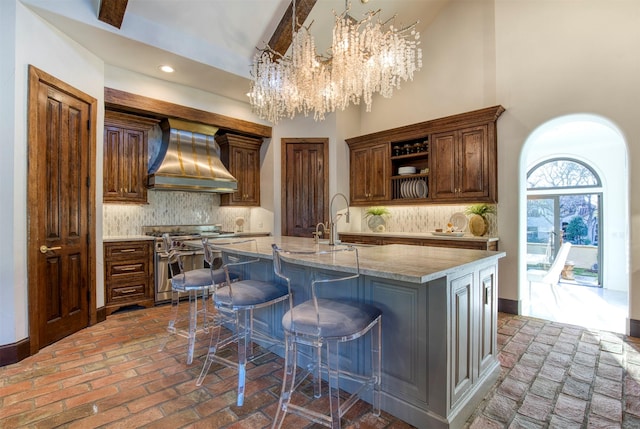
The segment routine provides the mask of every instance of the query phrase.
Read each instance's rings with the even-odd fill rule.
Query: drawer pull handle
[[[133,288],[128,288],[130,289],[122,289],[121,292],[125,294],[133,293],[137,292],[137,289]]]
[[[122,267],[121,266],[120,271],[133,271],[138,269],[138,267],[136,266],[128,266],[124,267]]]
[[[135,249],[122,249],[121,248],[120,253],[129,253],[134,252],[137,250]]]

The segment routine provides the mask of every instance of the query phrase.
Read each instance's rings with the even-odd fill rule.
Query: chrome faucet
[[[330,202],[329,213],[330,220],[328,225],[329,227],[329,245],[335,245],[335,240],[337,233],[336,223],[342,215],[342,214],[333,217],[333,203],[336,197],[341,196],[344,200],[347,206],[347,210],[345,218],[347,223],[349,223],[350,216],[349,207],[349,203],[347,198],[344,194],[340,193],[336,193],[332,198]]]
[[[321,222],[316,225],[316,229],[314,233],[311,234],[314,236],[315,244],[319,244],[319,236],[323,236],[323,232],[319,232],[319,228],[321,225],[324,232],[325,233],[329,232],[328,233],[330,236],[330,230],[328,225],[324,223]]]

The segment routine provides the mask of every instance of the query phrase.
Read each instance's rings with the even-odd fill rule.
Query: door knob
[[[46,245],[42,245],[39,249],[41,253],[45,254],[50,251],[56,250],[60,250],[62,248],[60,247],[47,247]]]

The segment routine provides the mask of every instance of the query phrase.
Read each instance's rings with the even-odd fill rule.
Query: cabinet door
[[[147,174],[147,133],[158,121],[154,119],[144,118],[117,112],[106,111],[104,129],[104,151],[103,202],[147,203],[147,195],[146,180]]]
[[[122,159],[120,155],[121,143],[124,140],[122,128],[110,126],[105,126],[104,135],[104,145],[103,194],[103,201],[117,201],[121,194],[120,174],[121,168],[120,163]]]
[[[370,164],[368,170],[368,189],[370,197],[369,199],[373,201],[384,201],[390,199],[388,193],[388,170],[387,166],[389,161],[389,148],[388,144],[382,144],[371,148],[370,153]]]
[[[459,181],[457,186],[459,198],[475,198],[488,197],[489,165],[489,154],[487,140],[487,126],[480,126],[464,129],[459,131],[459,152],[457,157],[459,161],[458,172]]]
[[[351,202],[364,202],[368,201],[368,194],[367,179],[369,167],[369,157],[370,152],[369,148],[361,148],[351,150],[350,163],[350,192]]]
[[[432,199],[453,199],[457,198],[458,179],[457,156],[457,132],[452,132],[436,134],[432,138],[432,145],[431,150],[432,158],[431,181],[431,188]]]
[[[383,144],[364,148],[359,148],[351,150],[350,162],[351,166],[350,181],[350,191],[352,203],[364,202],[385,201],[389,199],[388,190],[388,176],[389,148],[387,144]]]
[[[260,147],[262,143],[260,139],[230,134],[224,134],[216,137],[216,141],[219,145],[221,150],[221,159],[232,175],[237,179],[238,185],[237,191],[233,193],[221,195],[221,206],[260,206]]]
[[[483,377],[486,371],[492,369],[495,365],[497,349],[497,313],[496,266],[491,266],[479,270],[479,303],[480,315],[478,349],[478,376]]]
[[[147,173],[146,168],[147,163],[145,145],[145,132],[138,130],[134,130],[124,129],[122,135],[124,139],[122,145],[120,172],[121,197],[129,201],[133,201],[146,202],[146,189],[144,179]]]
[[[255,205],[259,205],[260,203],[259,185],[260,181],[259,173],[260,169],[259,164],[259,154],[258,150],[245,150],[245,171],[243,175],[243,182],[242,187],[245,204]]]
[[[449,302],[450,307],[451,323],[450,331],[451,339],[449,343],[451,348],[450,387],[451,402],[452,406],[471,388],[474,378],[473,370],[474,330],[474,311],[473,274],[469,273],[461,277],[451,280],[449,285],[451,297]]]

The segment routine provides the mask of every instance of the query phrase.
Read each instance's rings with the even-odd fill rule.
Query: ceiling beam
[[[123,21],[125,12],[128,2],[128,0],[101,0],[99,9],[98,18],[101,21],[120,29]]]
[[[272,36],[268,44],[270,48],[282,55],[285,54],[292,42],[292,23],[293,3],[292,1],[287,9]],[[303,24],[314,6],[317,0],[294,0],[296,3],[296,21],[301,25]]]

